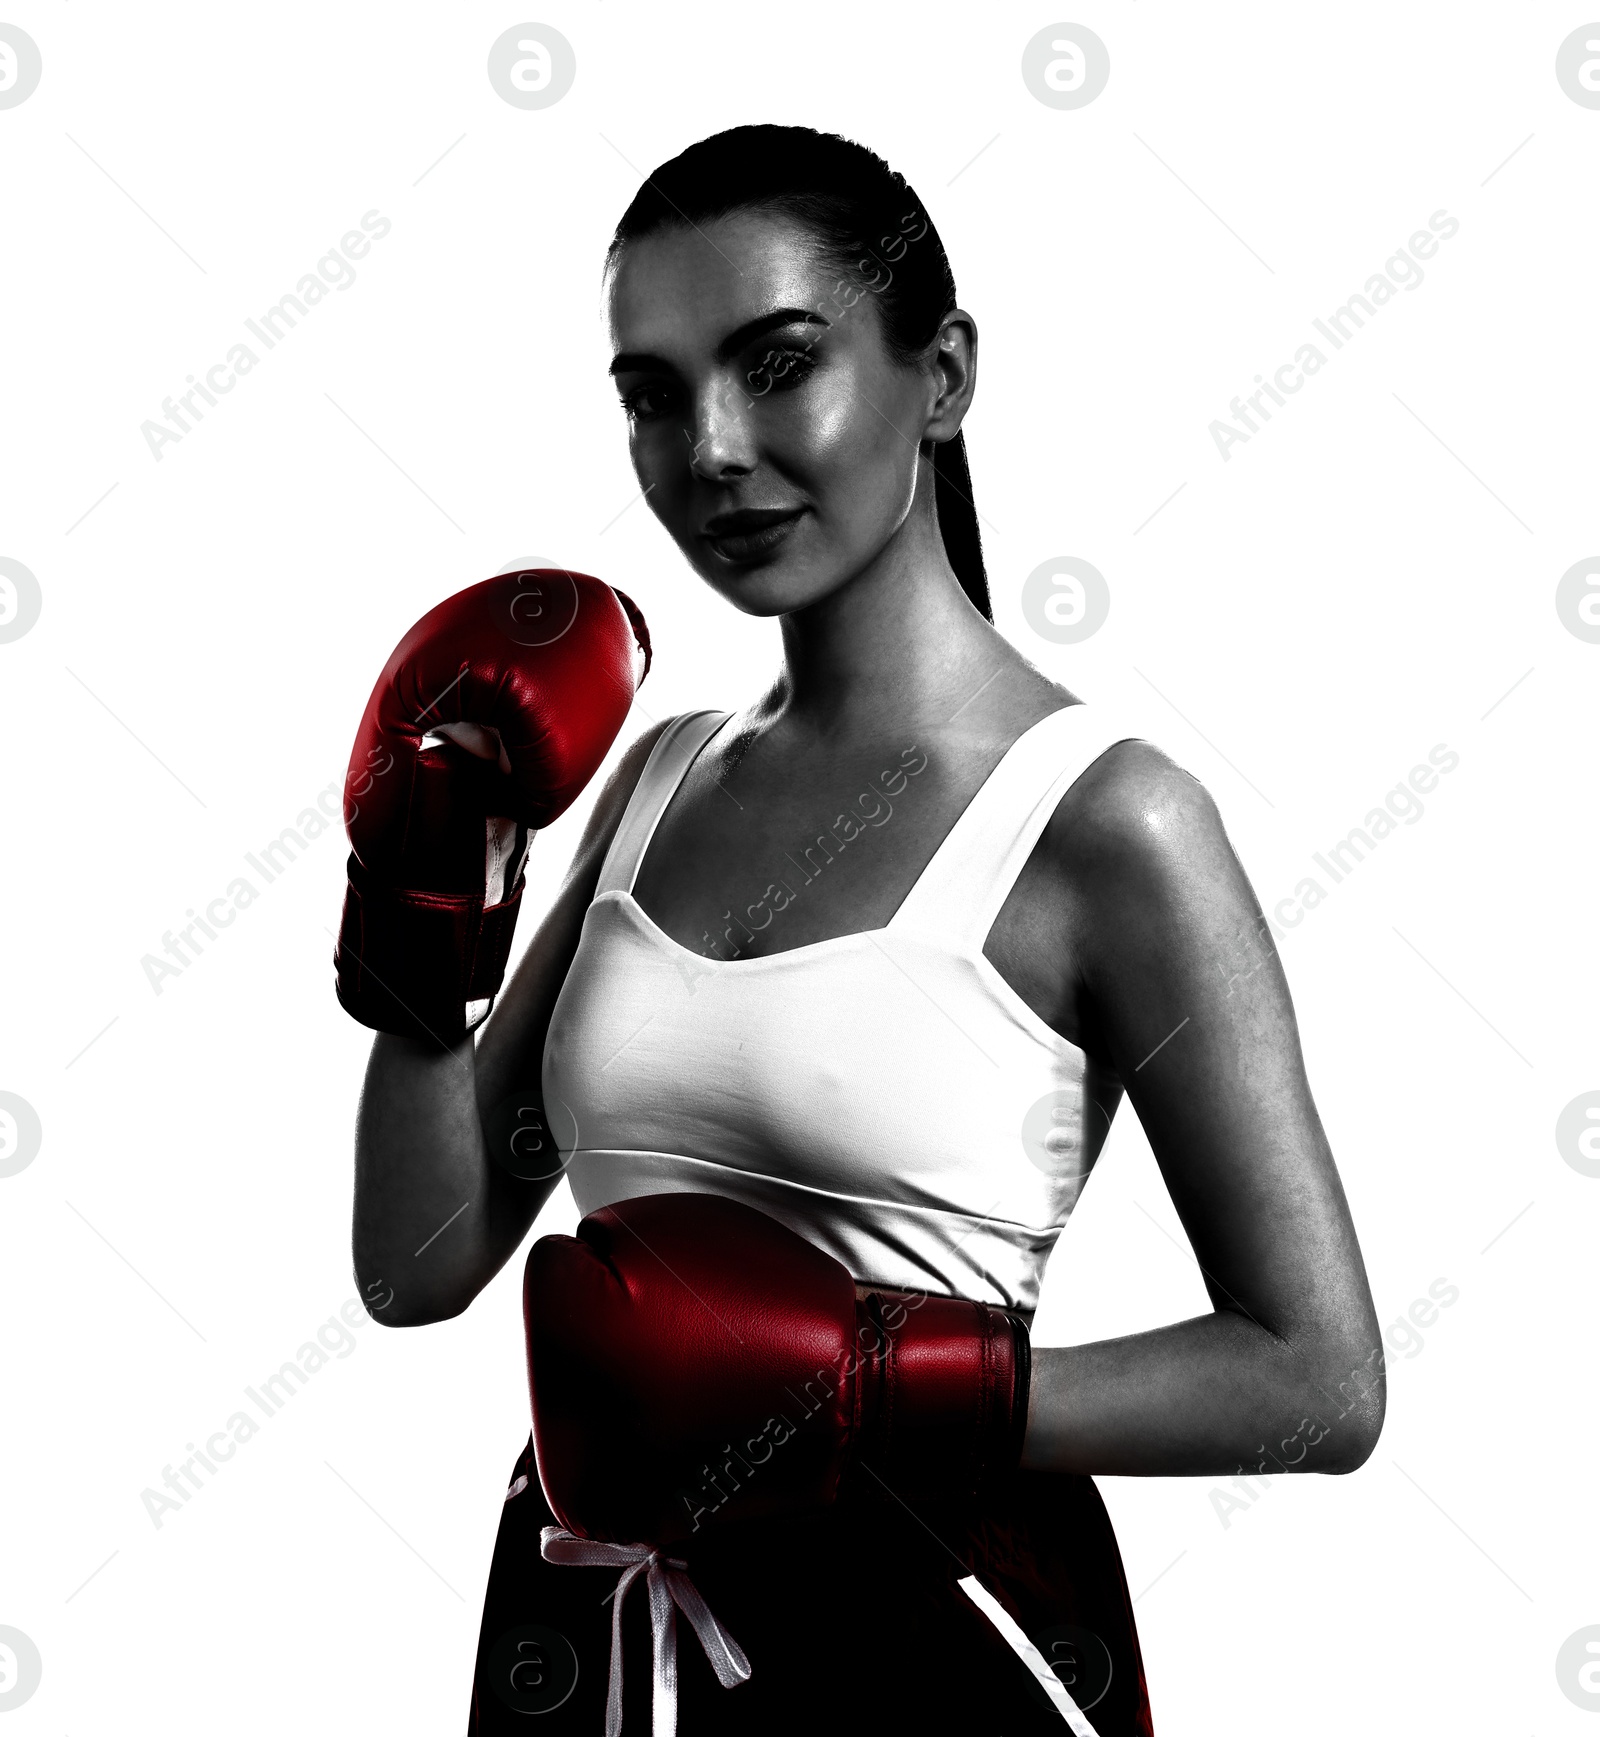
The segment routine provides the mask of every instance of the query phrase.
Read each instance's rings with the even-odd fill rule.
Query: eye
[[[802,384],[818,365],[808,348],[784,346],[768,350],[754,366],[747,371],[746,381],[751,394],[759,397],[775,391],[790,390]]]
[[[668,388],[660,383],[647,383],[619,394],[619,400],[622,408],[631,421],[642,422],[655,420],[666,412],[670,395]]]

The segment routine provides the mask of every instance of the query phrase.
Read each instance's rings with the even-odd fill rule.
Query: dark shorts
[[[919,1507],[915,1515],[883,1491],[861,1489],[820,1514],[711,1533],[682,1552],[695,1586],[752,1663],[751,1679],[729,1690],[719,1685],[685,1616],[678,1614],[678,1730],[688,1737],[815,1731],[846,1737],[913,1732],[919,1737],[1059,1737],[1070,1729],[1023,1660],[956,1583],[975,1574],[1054,1668],[1099,1737],[1151,1737],[1151,1721],[1137,1637],[1119,1552],[1106,1510],[1090,1478],[1078,1475],[1022,1473],[1005,1496],[964,1512]],[[540,1489],[530,1440],[511,1473],[526,1484],[504,1507],[487,1588],[473,1690],[469,1737],[602,1737],[605,1727],[614,1589],[619,1569],[545,1563],[540,1554],[540,1529],[556,1523]],[[647,1737],[651,1727],[651,1646],[647,1596],[642,1575],[623,1604],[624,1733]]]

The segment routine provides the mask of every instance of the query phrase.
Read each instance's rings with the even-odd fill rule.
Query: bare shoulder
[[[1157,746],[1143,739],[1128,739],[1112,745],[1089,766],[1063,797],[1048,829],[1061,859],[1125,869],[1142,865],[1151,868],[1232,853],[1217,805],[1204,785]]]
[[[1114,745],[1087,768],[1062,799],[1045,833],[1044,850],[1052,874],[1100,940],[1128,942],[1135,932],[1173,942],[1177,931],[1229,930],[1251,921],[1257,905],[1212,795],[1201,782],[1151,742],[1130,738]]]
[[[1298,1039],[1286,981],[1264,926],[1259,904],[1211,794],[1199,780],[1148,741],[1129,739],[1110,747],[1078,778],[1059,804],[1037,850],[1043,904],[1056,912],[1080,1026],[1134,1089],[1131,1075],[1172,1032],[1185,1028],[1195,1054],[1206,1053],[1215,1071],[1246,1045],[1257,1055],[1298,1056]],[[1166,1080],[1179,1077],[1169,1054],[1166,1068],[1138,1074],[1143,1121],[1158,1070]],[[1232,992],[1247,980],[1250,993]]]

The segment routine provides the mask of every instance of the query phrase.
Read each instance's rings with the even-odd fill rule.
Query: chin
[[[804,609],[826,598],[844,582],[841,574],[818,575],[809,565],[779,561],[736,569],[719,562],[693,563],[702,578],[724,599],[745,614],[758,617],[774,617]]]

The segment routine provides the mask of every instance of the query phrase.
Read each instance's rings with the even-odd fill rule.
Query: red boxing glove
[[[846,1267],[761,1211],[723,1197],[672,1192],[617,1203],[585,1217],[576,1237],[550,1236],[533,1244],[525,1270],[524,1299],[536,1459],[546,1499],[565,1528],[586,1538],[672,1549],[711,1522],[791,1513],[831,1503],[843,1482],[872,1471],[899,1496],[956,1496],[990,1487],[1017,1469],[1025,1424],[1030,1362],[1026,1325],[995,1307],[959,1299],[878,1291],[860,1300]]]
[[[499,575],[450,597],[419,620],[393,652],[368,702],[354,745],[346,785],[349,881],[335,956],[337,995],[350,1015],[373,1029],[454,1043],[486,1017],[504,976],[523,884],[522,872],[532,831],[551,824],[582,791],[616,738],[650,662],[648,629],[631,600],[598,579],[557,569]],[[428,732],[452,734],[489,758],[453,745],[423,746]]]

